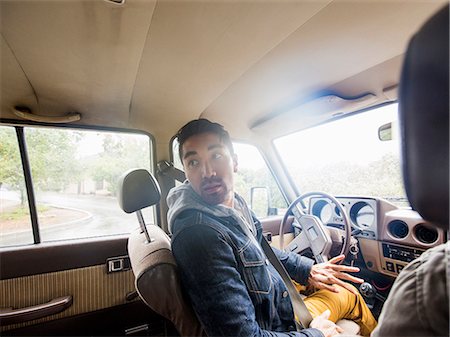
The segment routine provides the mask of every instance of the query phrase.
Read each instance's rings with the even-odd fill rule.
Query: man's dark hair
[[[186,140],[192,136],[204,133],[212,133],[217,135],[222,143],[229,148],[231,154],[234,154],[234,151],[231,139],[229,134],[224,128],[221,124],[210,121],[206,119],[198,119],[190,121],[186,124],[177,132],[176,137],[180,148],[178,148],[180,160],[183,161],[182,154],[182,147]]]

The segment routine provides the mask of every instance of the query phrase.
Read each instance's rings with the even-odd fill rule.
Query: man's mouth
[[[212,183],[206,183],[202,185],[202,189],[204,193],[209,194],[214,194],[220,191],[222,187],[222,184],[218,182],[214,182]]]

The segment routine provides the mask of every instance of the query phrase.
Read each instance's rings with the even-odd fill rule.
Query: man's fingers
[[[339,255],[330,259],[328,262],[334,264],[338,263],[339,262],[345,258],[345,256],[346,255],[343,254]]]
[[[340,286],[346,289],[355,295],[359,294],[357,290],[350,284],[336,277],[331,276],[327,276],[327,277],[324,276],[320,278],[320,280],[316,279],[316,281],[313,285],[315,288],[320,289],[327,289],[338,294],[339,290],[338,288],[333,286],[335,284]],[[359,278],[354,278],[349,275],[347,275],[350,280],[356,283],[361,283]]]
[[[352,275],[350,275],[346,273],[339,272],[334,275],[334,276],[339,279],[348,281],[356,283],[363,283],[364,281],[364,279],[359,278]]]
[[[357,295],[359,294],[357,290],[351,285],[350,284],[340,280],[337,280],[339,281],[335,283],[342,287],[346,289],[355,295]]]
[[[328,320],[330,316],[331,313],[330,310],[326,309],[328,310],[326,310],[321,314],[320,315],[321,317]]]
[[[331,269],[335,271],[346,272],[358,272],[361,270],[357,267],[353,267],[345,265],[336,265],[332,264],[332,265],[327,266]]]
[[[318,289],[326,289],[333,292],[337,293],[339,292],[338,288],[334,287],[333,285],[324,283],[323,282],[319,282],[315,284],[314,287]]]
[[[349,274],[340,272],[337,272],[332,274],[330,273],[318,273],[315,278],[317,281],[329,284],[338,283],[340,279],[356,283],[362,283],[365,281],[362,279]]]

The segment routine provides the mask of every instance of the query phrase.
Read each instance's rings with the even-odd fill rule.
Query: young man
[[[179,267],[182,283],[192,303],[195,312],[208,336],[289,336],[330,337],[342,331],[333,323],[342,318],[352,319],[361,325],[361,334],[368,335],[376,325],[375,320],[361,297],[351,285],[342,281],[363,282],[358,278],[346,274],[360,269],[336,264],[345,257],[340,256],[325,263],[313,265],[313,261],[297,254],[287,253],[273,249],[292,279],[301,284],[309,284],[320,290],[307,298],[305,302],[314,319],[308,329],[296,333],[292,306],[286,287],[279,274],[266,258],[261,248],[262,230],[260,222],[254,217],[243,199],[235,193],[233,176],[237,169],[237,160],[229,135],[221,125],[204,119],[190,121],[178,132],[179,152],[187,178],[186,183],[171,190],[167,198],[169,207],[168,217],[172,238],[172,251]]]

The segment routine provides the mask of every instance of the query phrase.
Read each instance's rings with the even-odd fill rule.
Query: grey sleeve
[[[275,254],[284,266],[290,277],[300,284],[307,285],[308,278],[310,274],[311,269],[314,264],[314,260],[294,253],[288,253],[276,248],[272,248]]]

